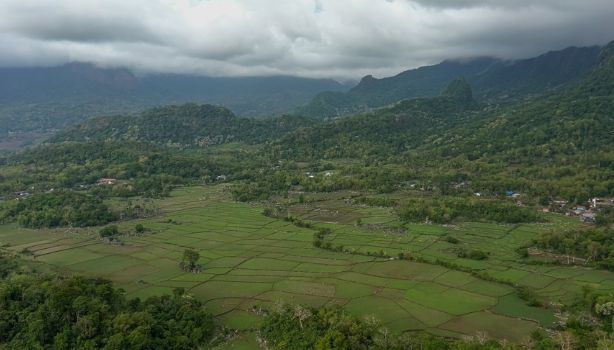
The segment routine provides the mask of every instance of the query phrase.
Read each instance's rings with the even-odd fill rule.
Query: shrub
[[[115,235],[119,233],[118,227],[115,225],[109,225],[111,226],[107,226],[99,230],[99,235],[102,237],[107,237]]]

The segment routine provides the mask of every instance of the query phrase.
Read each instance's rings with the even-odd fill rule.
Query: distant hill
[[[346,93],[338,92],[323,92],[316,95],[310,103],[299,108],[297,112],[310,116],[322,118],[331,118],[342,117],[363,112],[382,107],[403,99],[418,97],[434,97],[453,79],[460,76],[466,77],[471,84],[477,100],[507,98],[539,93],[581,77],[586,76],[595,65],[596,58],[601,49],[596,46],[580,48],[571,47],[561,51],[550,52],[535,58],[512,62],[506,62],[492,58],[480,58],[466,61],[448,60],[436,65],[423,67],[403,72],[393,77],[378,79],[368,76],[364,77],[358,85]]]
[[[252,144],[258,144],[281,137],[287,133],[304,126],[309,126],[318,123],[318,119],[292,115],[284,115],[272,118],[259,119],[238,117],[230,110],[224,107],[209,105],[199,105],[191,103],[180,105],[173,105],[149,109],[136,116],[107,116],[95,117],[73,125],[47,139],[46,143],[57,143],[67,141],[81,142],[92,141],[120,141],[149,142],[172,148],[194,148],[214,146],[237,141]]]
[[[29,131],[43,129],[60,129],[92,116],[119,114],[137,114],[148,108],[164,105],[189,102],[214,104],[226,106],[238,115],[253,117],[276,115],[291,111],[310,100],[316,93],[327,90],[346,91],[346,87],[331,79],[311,79],[281,76],[267,77],[217,78],[165,74],[138,77],[126,69],[101,69],[90,64],[74,63],[58,67],[40,68],[0,68],[0,131]]]

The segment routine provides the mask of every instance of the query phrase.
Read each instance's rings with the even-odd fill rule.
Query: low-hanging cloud
[[[202,0],[63,0],[55,3],[45,0],[3,0],[0,4],[0,67],[50,66],[73,62],[90,62],[103,67],[127,67],[139,73],[178,73],[220,76],[290,75],[321,78],[354,79],[365,75],[388,76],[404,70],[450,58],[468,58],[488,55],[503,58],[524,58],[574,45],[579,46],[602,44],[614,39],[614,3],[610,0],[496,0]]]

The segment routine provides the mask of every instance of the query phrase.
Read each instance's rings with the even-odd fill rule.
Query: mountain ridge
[[[422,67],[402,72],[392,77],[378,79],[369,75],[363,78],[358,85],[346,93],[332,92],[323,92],[316,95],[310,103],[297,109],[297,112],[309,116],[327,119],[342,117],[379,108],[403,99],[417,97],[434,97],[454,78],[464,76],[471,84],[477,100],[509,98],[541,93],[587,75],[595,65],[595,60],[601,49],[598,45],[589,47],[571,47],[558,51],[551,51],[537,57],[515,61],[504,61],[489,57],[485,57],[468,60],[446,60],[436,65]]]

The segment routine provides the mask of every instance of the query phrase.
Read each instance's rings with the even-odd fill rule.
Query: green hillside
[[[286,133],[300,127],[313,125],[319,121],[316,119],[292,115],[285,115],[273,118],[262,119],[242,118],[235,116],[233,112],[226,108],[210,105],[189,104],[167,106],[150,109],[137,116],[107,116],[93,118],[72,126],[54,135],[47,142],[54,143],[66,141],[82,142],[87,141],[142,141],[151,142],[177,148],[199,148],[225,144],[231,142],[243,142],[249,144],[258,144],[281,137]]]
[[[376,154],[383,156],[396,153],[419,146],[424,138],[436,133],[459,125],[473,117],[477,103],[473,100],[470,86],[464,78],[457,78],[436,98],[416,98],[401,101],[372,113],[363,114],[345,118],[333,123],[324,123],[298,130],[289,134],[267,147],[268,152],[280,158],[310,159],[354,157],[359,158]]]

